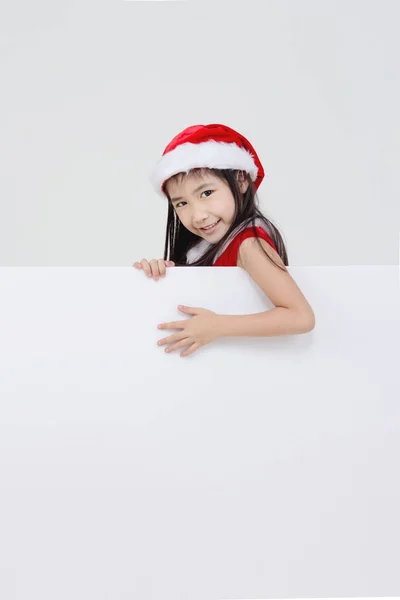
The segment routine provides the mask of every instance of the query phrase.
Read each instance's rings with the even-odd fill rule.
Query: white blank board
[[[159,322],[183,319],[176,305],[202,306],[224,314],[259,312],[273,307],[244,271],[238,268],[173,268],[158,282],[146,278],[140,270],[125,268],[1,268],[0,276],[0,598],[7,600],[210,600],[225,598],[379,596],[400,595],[400,520],[399,295],[397,267],[288,268],[316,312],[316,329],[304,335],[262,338],[224,338],[206,346],[188,358],[181,358],[178,352],[167,354],[155,343],[167,333],[156,329]]]

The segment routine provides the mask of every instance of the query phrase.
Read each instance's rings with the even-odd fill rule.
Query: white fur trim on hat
[[[210,140],[205,142],[195,143],[188,142],[180,145],[163,156],[156,165],[151,175],[151,182],[154,188],[159,194],[163,195],[162,186],[163,182],[175,174],[182,172],[187,172],[192,169],[204,167],[209,168],[243,170],[250,174],[252,181],[256,181],[258,170],[256,164],[251,153],[234,143],[220,142],[214,140]]]

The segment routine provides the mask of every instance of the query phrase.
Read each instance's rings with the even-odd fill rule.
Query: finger
[[[180,305],[179,304],[178,308],[180,311],[186,313],[184,314],[189,314],[194,315],[198,314],[203,309],[196,307],[192,307]]]
[[[158,341],[157,344],[161,346],[169,343],[173,343],[179,341],[183,339],[183,335],[181,331],[180,333],[173,334],[169,336]]]
[[[201,347],[201,344],[197,343],[193,343],[188,349],[182,352],[181,352],[180,356],[182,357],[186,357],[192,354],[196,351]]]
[[[185,338],[165,348],[165,352],[171,352],[177,350],[177,349],[189,346],[192,343],[189,338]]]
[[[175,266],[175,262],[173,261],[167,261],[167,266]]]
[[[156,259],[154,259],[149,262],[150,266],[152,275],[155,280],[159,279],[160,275],[159,271],[158,262]]]
[[[134,266],[136,268],[141,269],[143,268],[141,263],[139,262],[135,262],[131,265]]]
[[[150,266],[147,260],[145,259],[143,259],[139,262],[141,262],[144,271],[147,276],[151,276],[151,271]]]
[[[167,323],[163,323],[158,325],[158,329],[184,329],[187,320],[183,320],[185,321],[180,321]]]
[[[160,275],[160,277],[165,277],[166,273],[166,261],[165,263],[164,259],[159,259],[158,262],[158,267]]]

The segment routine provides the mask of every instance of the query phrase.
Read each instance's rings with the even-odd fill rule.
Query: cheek
[[[184,223],[185,219],[184,218],[184,213],[178,210],[175,210],[175,216],[178,221],[179,222]]]
[[[183,226],[188,230],[192,232],[193,234],[193,230],[190,224],[190,220],[188,217],[188,215],[177,215],[178,220],[181,224]]]
[[[235,214],[235,208],[234,204],[233,204],[226,208],[226,209],[224,212],[225,219],[230,222],[234,220],[233,219]]]

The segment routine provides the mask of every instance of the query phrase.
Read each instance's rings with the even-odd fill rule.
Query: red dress
[[[258,237],[266,241],[276,250],[275,245],[271,237],[267,234],[263,228],[258,226],[247,228],[238,233],[221,255],[212,266],[237,266],[239,247],[244,240],[250,237],[256,237],[255,230],[257,230]]]

